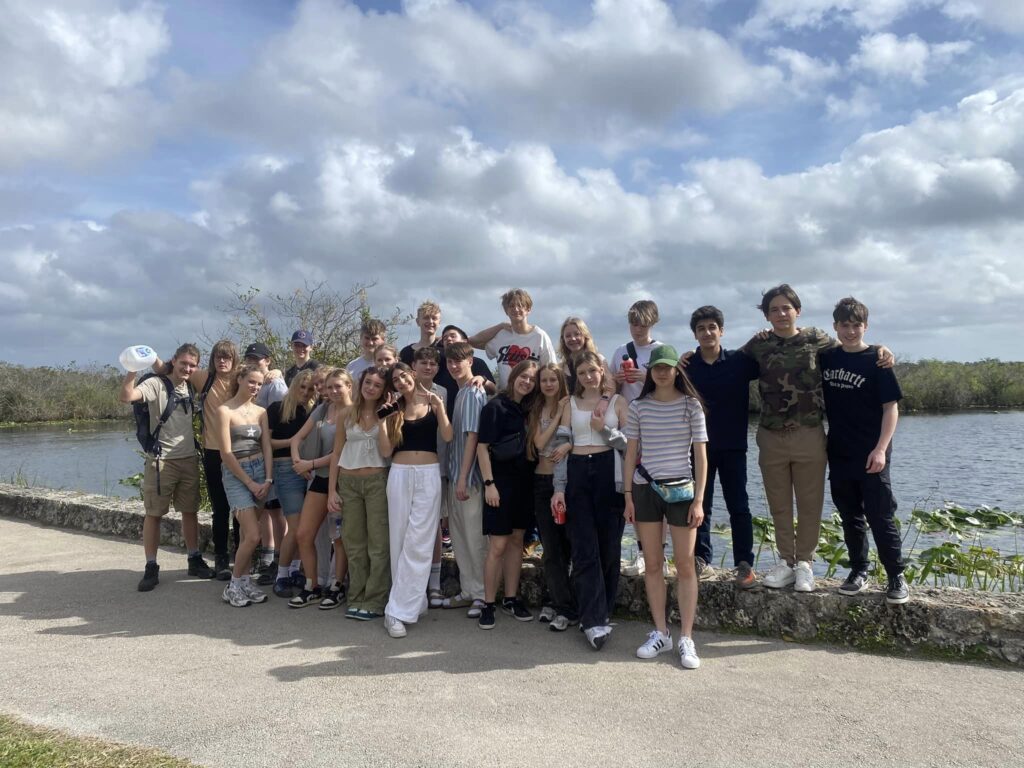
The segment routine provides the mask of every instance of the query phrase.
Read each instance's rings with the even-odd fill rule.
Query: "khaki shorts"
[[[147,515],[161,517],[167,514],[172,503],[176,511],[181,515],[197,514],[200,502],[198,462],[194,455],[186,458],[176,459],[163,459],[159,461],[159,494],[157,479],[157,460],[150,458],[146,459],[143,483],[142,487],[145,511]]]

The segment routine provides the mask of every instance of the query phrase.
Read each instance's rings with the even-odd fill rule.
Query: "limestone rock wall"
[[[882,591],[875,589],[850,598],[835,593],[838,582],[819,580],[819,590],[811,594],[769,590],[760,586],[748,591],[735,590],[725,575],[700,584],[697,621],[698,629],[754,634],[801,642],[819,642],[849,646],[868,651],[1000,662],[1024,667],[1024,594],[994,594],[948,588],[932,589],[913,586],[911,602],[903,606],[887,606]],[[140,540],[144,513],[141,502],[80,493],[0,484],[0,515],[32,521],[47,525]],[[615,615],[643,620],[650,618],[642,577],[621,577]],[[545,591],[540,560],[528,559],[524,564],[521,593],[529,605],[543,605]],[[162,520],[161,544],[183,548],[179,516],[172,512]],[[453,558],[446,556],[441,574],[447,595],[458,591],[458,573]],[[207,549],[210,537],[210,515],[200,514],[200,546]],[[678,618],[675,609],[675,581],[673,577],[667,604],[674,621]]]

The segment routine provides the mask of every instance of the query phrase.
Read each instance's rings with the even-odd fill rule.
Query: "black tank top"
[[[437,454],[437,439],[438,421],[432,409],[426,416],[416,420],[404,420],[402,428],[402,441],[396,452],[407,451],[425,451]]]

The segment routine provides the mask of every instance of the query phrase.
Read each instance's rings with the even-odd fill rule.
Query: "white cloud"
[[[861,84],[857,84],[849,98],[844,99],[834,94],[828,94],[825,99],[826,115],[829,119],[837,122],[848,121],[861,121],[880,111],[881,105],[869,89]]]
[[[941,0],[759,0],[754,11],[742,27],[746,34],[759,37],[773,35],[778,27],[794,30],[823,27],[834,24],[848,25],[862,29],[875,30],[884,28],[913,11],[934,5]]]
[[[924,83],[929,73],[946,65],[956,56],[966,53],[973,45],[968,41],[954,41],[931,45],[913,33],[902,38],[890,33],[863,36],[859,43],[859,51],[850,58],[850,68],[868,71],[883,79],[906,79],[919,85]]]
[[[669,148],[691,132],[672,124],[692,114],[717,114],[748,104],[764,102],[783,82],[779,68],[751,63],[739,47],[712,31],[682,25],[664,0],[597,0],[586,18],[566,23],[535,7],[501,6],[493,18],[463,3],[440,1],[407,3],[403,14],[363,13],[353,5],[329,0],[308,0],[299,6],[293,26],[267,46],[256,66],[237,84],[226,89],[178,78],[178,97],[209,125],[233,135],[260,135],[281,144],[294,143],[297,131],[316,141],[341,133],[373,140],[434,133],[455,125],[473,125],[484,131],[523,140],[568,141],[594,144],[611,155],[642,144],[665,142]]]
[[[827,61],[813,57],[801,51],[785,47],[775,47],[766,51],[770,57],[787,68],[790,74],[787,84],[799,95],[804,95],[821,89],[824,85],[838,77],[842,69],[833,61]]]
[[[933,325],[994,322],[1014,312],[1024,298],[1024,263],[1012,255],[1024,248],[1024,197],[1020,176],[1024,163],[1024,89],[1003,96],[983,91],[952,108],[921,115],[905,125],[864,135],[833,162],[774,177],[744,158],[710,159],[691,164],[685,181],[658,184],[645,194],[629,190],[610,169],[597,167],[569,173],[547,145],[526,142],[495,150],[463,130],[433,141],[374,143],[353,139],[326,144],[313,156],[289,159],[257,157],[194,186],[203,210],[195,221],[160,212],[127,212],[112,218],[101,232],[79,222],[0,231],[0,313],[13,329],[28,322],[57,336],[70,335],[94,351],[99,344],[112,351],[140,336],[154,344],[172,333],[160,325],[166,312],[179,339],[221,325],[214,311],[235,284],[285,288],[323,278],[342,288],[348,282],[377,279],[380,284],[370,295],[379,306],[413,307],[428,294],[442,301],[446,319],[475,329],[496,319],[499,292],[511,285],[523,285],[535,295],[537,322],[552,331],[570,311],[584,314],[605,346],[622,341],[622,314],[630,302],[649,292],[666,307],[662,337],[685,344],[688,308],[712,301],[725,307],[737,338],[760,322],[749,308],[764,286],[786,279],[805,287],[805,304],[825,309],[836,296],[852,292],[890,309],[890,327],[920,341],[919,318],[930,317]],[[9,336],[0,357],[24,355]],[[942,304],[949,319],[935,320],[931,307]],[[288,215],[265,215],[276,207]]]
[[[115,0],[82,0],[73,4],[48,2],[4,2],[0,8],[0,70],[5,74],[0,80],[0,167],[12,168],[38,161],[84,165],[137,148],[151,140],[157,107],[145,86],[170,41],[161,8],[145,1],[123,12]]]
[[[963,21],[978,21],[999,29],[1013,33],[1019,33],[1024,32],[1024,8],[1018,0],[947,0],[943,6],[943,12],[952,19]]]

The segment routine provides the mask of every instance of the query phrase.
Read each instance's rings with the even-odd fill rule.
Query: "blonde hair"
[[[441,309],[438,304],[431,300],[426,300],[417,308],[417,318],[426,315],[441,314]]]
[[[597,353],[597,349],[588,326],[582,318],[575,316],[569,316],[562,324],[559,333],[558,353],[561,360],[569,364],[570,358],[584,351]],[[566,327],[575,324],[584,338],[584,343],[582,349],[575,353],[570,352],[564,341],[564,335]]]
[[[307,369],[299,372],[293,379],[286,394],[281,403],[281,423],[291,422],[295,418],[299,405],[303,407],[307,414],[311,411],[316,399],[315,392],[312,386],[314,376],[312,370]],[[300,388],[307,383],[312,387],[305,400],[301,400]]]

